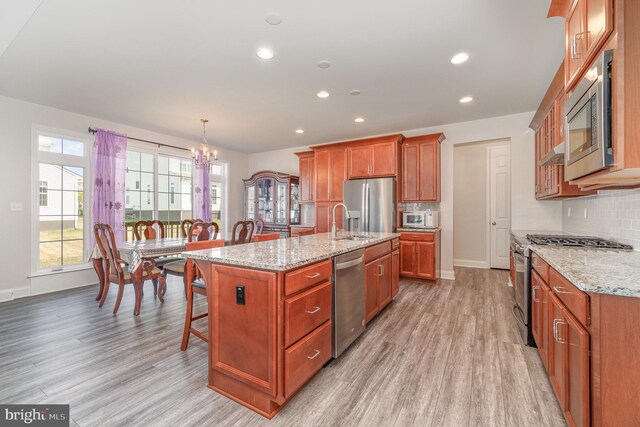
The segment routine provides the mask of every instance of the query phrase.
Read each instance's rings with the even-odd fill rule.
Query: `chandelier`
[[[200,152],[200,156],[198,156],[198,153],[195,148],[191,148],[192,156],[197,165],[205,165],[210,168],[211,166],[212,156],[214,161],[218,161],[218,153],[216,149],[213,150],[213,157],[206,137],[206,124],[209,120],[204,118],[199,120],[202,122],[202,134]]]

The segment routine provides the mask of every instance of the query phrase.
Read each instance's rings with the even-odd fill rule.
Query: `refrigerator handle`
[[[366,190],[365,195],[366,193],[365,213],[366,227],[365,231],[368,233],[370,230],[369,218],[370,216],[370,188],[368,183],[366,183]]]
[[[362,209],[360,221],[360,228],[359,226],[361,232],[366,232],[366,224],[367,202],[367,184],[365,180],[362,184]]]

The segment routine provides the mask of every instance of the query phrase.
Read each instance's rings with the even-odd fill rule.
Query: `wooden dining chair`
[[[165,238],[165,227],[163,222],[158,220],[154,220],[152,221],[139,221],[134,224],[134,239],[140,241],[144,237],[145,240],[153,240],[159,238]]]
[[[188,233],[191,227],[194,223],[196,221],[202,221],[197,219],[195,220],[190,219],[186,219],[181,222],[181,237],[186,238],[188,237]]]
[[[237,244],[250,243],[254,230],[254,222],[249,220],[246,221],[239,221],[234,224],[232,231],[232,239],[231,244],[233,245]]]
[[[217,223],[204,222],[196,219],[187,233],[188,242],[197,241],[195,242],[213,241],[217,239],[219,231],[219,228]],[[188,295],[188,282],[185,274],[186,262],[186,258],[179,258],[163,265],[163,275],[165,279],[168,274],[175,276],[182,277],[184,286],[185,296],[186,298]],[[163,302],[164,294],[167,290],[163,288],[159,299]]]
[[[187,294],[187,302],[183,335],[181,346],[181,350],[184,351],[187,349],[190,333],[208,343],[208,337],[203,333],[193,328],[192,323],[194,321],[208,316],[208,312],[194,316],[193,309],[194,293],[207,297],[207,291],[205,283],[199,270],[192,259],[187,259],[185,276],[189,284]],[[188,242],[185,249],[188,251],[214,248],[224,246],[224,240],[204,240],[206,241]]]
[[[122,298],[125,285],[133,283],[133,274],[126,269],[126,263],[120,257],[112,228],[107,224],[98,223],[94,225],[94,233],[95,239],[105,263],[105,275],[104,288],[100,302],[99,307],[103,307],[111,283],[117,284],[119,288],[114,309],[113,314],[117,314]],[[159,280],[161,289],[165,286],[165,279],[161,274],[161,270],[157,268],[154,260],[150,259],[146,259],[142,261],[142,285],[147,280],[152,280],[154,286],[155,294],[157,294]],[[135,290],[136,294],[136,301],[138,305],[141,297],[142,288]],[[134,312],[139,310],[139,306],[135,307]]]
[[[261,234],[262,234],[264,227],[264,220],[260,218],[259,218],[254,221],[254,225],[255,229],[254,235]]]
[[[258,242],[272,240],[277,240],[281,237],[280,233],[268,233],[266,234],[261,234],[255,235],[253,236],[253,240],[254,242]]]

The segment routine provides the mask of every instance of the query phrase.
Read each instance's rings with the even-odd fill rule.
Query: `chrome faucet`
[[[339,206],[343,206],[345,210],[345,213],[348,220],[350,216],[347,206],[343,203],[338,203],[334,205],[332,213],[332,222],[331,235],[334,240],[337,236],[336,222],[335,218],[336,212],[336,208]]]

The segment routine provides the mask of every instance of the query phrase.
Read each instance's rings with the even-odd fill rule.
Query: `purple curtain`
[[[193,211],[194,219],[200,219],[210,223],[212,214],[211,209],[211,199],[210,174],[209,165],[202,161],[202,151],[196,151],[194,181],[194,202]]]
[[[94,175],[92,219],[94,223],[105,223],[111,226],[118,244],[123,243],[125,236],[125,180],[126,158],[127,139],[126,135],[118,134],[98,128],[94,145],[94,160],[93,171]]]

